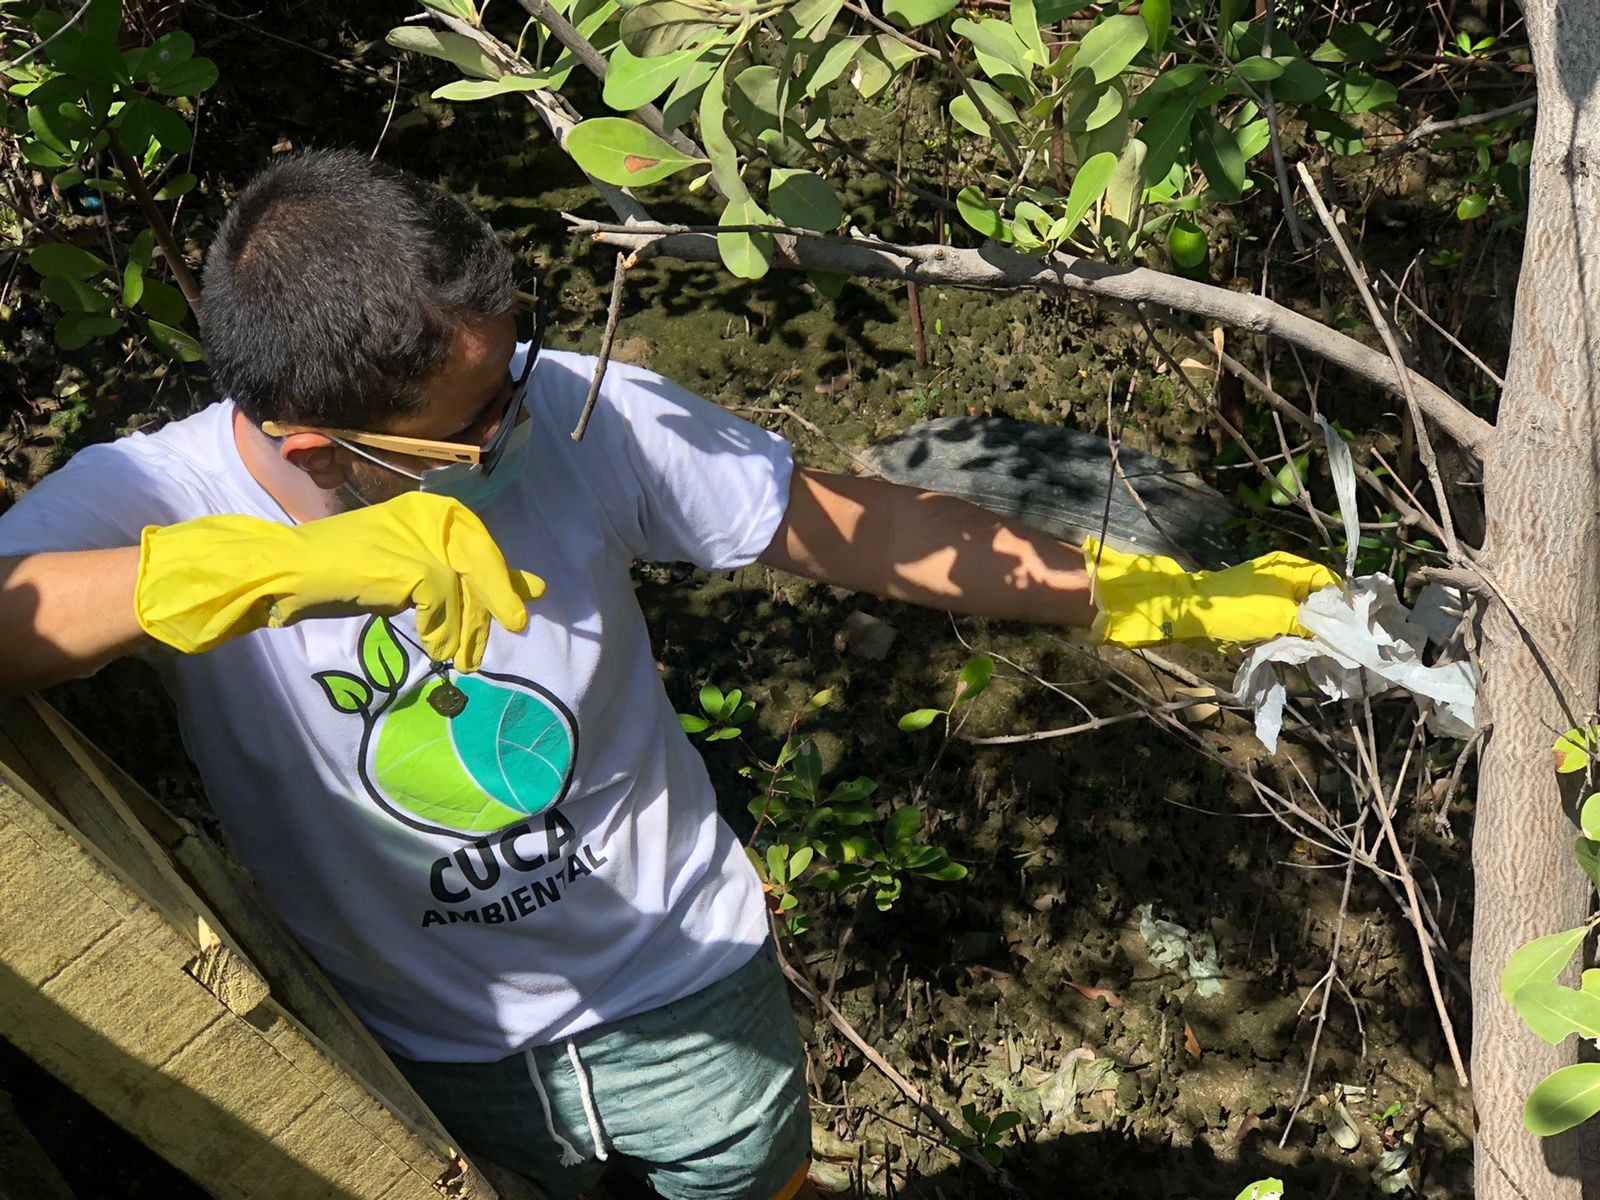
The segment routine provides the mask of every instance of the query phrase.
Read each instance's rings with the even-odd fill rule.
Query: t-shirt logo
[[[358,644],[362,675],[334,670],[313,676],[336,711],[360,716],[363,725],[358,771],[366,791],[380,808],[403,823],[428,832],[470,835],[498,831],[558,804],[570,786],[578,732],[573,714],[557,697],[531,680],[484,670],[455,677],[448,686],[442,675],[430,674],[406,688],[410,657],[386,618],[373,616],[364,627]],[[428,702],[431,693],[444,686],[458,687],[466,699],[465,707],[449,718]]]

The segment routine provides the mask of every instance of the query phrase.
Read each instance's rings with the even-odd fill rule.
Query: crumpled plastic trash
[[[1222,979],[1215,940],[1209,931],[1196,935],[1181,925],[1154,916],[1154,901],[1137,906],[1136,913],[1139,919],[1139,931],[1149,950],[1153,963],[1176,970],[1185,964],[1198,996],[1209,997],[1221,991]]]
[[[1393,580],[1381,573],[1350,579],[1345,587],[1329,586],[1305,599],[1296,617],[1312,638],[1282,637],[1256,646],[1245,659],[1232,687],[1238,701],[1256,709],[1256,735],[1270,753],[1276,753],[1287,693],[1275,665],[1303,666],[1321,695],[1334,700],[1378,695],[1398,688],[1412,693],[1427,715],[1428,728],[1442,736],[1467,739],[1475,731],[1476,670],[1467,661],[1431,666],[1421,661],[1427,634],[1398,598]]]

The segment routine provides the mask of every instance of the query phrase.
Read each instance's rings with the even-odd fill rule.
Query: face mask
[[[531,443],[531,421],[523,420],[515,425],[506,439],[492,473],[486,474],[480,464],[453,463],[427,469],[419,474],[386,462],[356,445],[335,437],[331,439],[358,456],[418,482],[420,491],[457,499],[473,511],[480,513],[524,472]],[[352,496],[362,504],[370,503],[351,491]]]
[[[420,476],[420,491],[455,498],[475,512],[481,513],[496,497],[521,476],[526,465],[531,435],[531,421],[522,421],[516,425],[508,436],[492,473],[485,474],[482,465],[453,463],[427,469]]]

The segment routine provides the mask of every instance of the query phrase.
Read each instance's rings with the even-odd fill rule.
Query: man
[[[771,957],[760,883],[726,824],[658,679],[628,572],[637,558],[728,569],[758,561],[820,581],[958,611],[1084,627],[1097,618],[1082,551],[953,499],[792,466],[786,443],[644,370],[612,365],[585,440],[569,439],[593,372],[593,360],[519,341],[509,260],[484,222],[416,177],[332,150],[276,161],[239,194],[205,263],[202,337],[223,401],[158,432],[84,450],[0,520],[0,621],[12,633],[0,685],[19,690],[89,673],[122,653],[150,654],[173,695],[185,737],[235,854],[463,1145],[535,1177],[559,1200],[582,1194],[616,1153],[670,1200],[783,1199],[808,1192],[809,1124],[797,1032]],[[1276,634],[1292,628],[1296,601],[1332,576],[1297,559],[1217,589],[1096,548],[1101,624],[1120,640]]]

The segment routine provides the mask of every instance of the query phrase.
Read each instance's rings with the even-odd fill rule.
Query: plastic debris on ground
[[[1209,932],[1195,935],[1184,927],[1173,922],[1155,918],[1153,902],[1137,906],[1140,934],[1150,951],[1152,960],[1158,965],[1173,969],[1184,968],[1195,985],[1195,994],[1205,998],[1221,991],[1221,974],[1215,940]]]
[[[1427,716],[1428,727],[1439,736],[1469,738],[1476,728],[1475,703],[1479,675],[1469,662],[1426,665],[1422,654],[1429,639],[1444,644],[1454,631],[1453,611],[1461,602],[1459,594],[1433,585],[1420,596],[1415,619],[1397,595],[1394,583],[1386,574],[1347,577],[1344,585],[1326,587],[1303,601],[1296,618],[1312,637],[1284,636],[1254,647],[1241,667],[1232,687],[1238,701],[1255,709],[1256,735],[1270,753],[1276,752],[1288,692],[1277,667],[1304,667],[1316,688],[1329,700],[1355,699],[1400,689],[1412,693]],[[1352,576],[1360,527],[1356,517],[1354,468],[1347,444],[1322,417],[1317,418],[1325,439],[1348,546],[1346,573]]]

